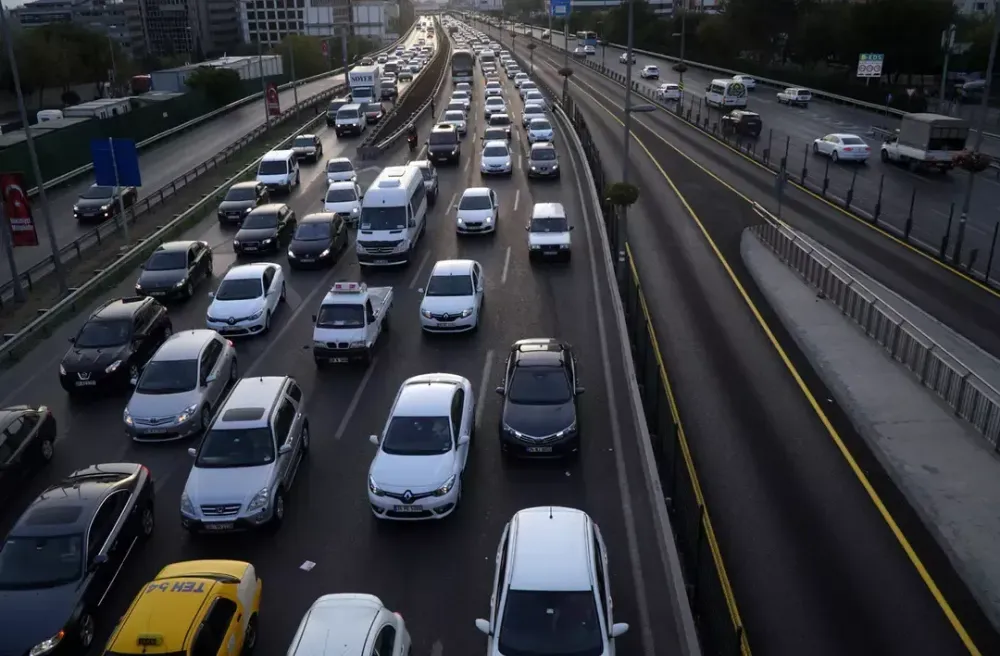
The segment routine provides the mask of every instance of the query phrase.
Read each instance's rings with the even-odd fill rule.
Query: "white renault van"
[[[529,259],[533,261],[537,259],[562,259],[569,260],[571,256],[571,233],[573,226],[569,224],[564,207],[561,203],[536,203],[533,207],[530,220],[526,228],[528,235]]]
[[[270,192],[277,191],[290,192],[292,188],[298,186],[300,182],[300,174],[299,165],[293,150],[276,150],[266,153],[259,164],[256,180],[264,184]]]
[[[356,252],[360,264],[364,266],[387,266],[408,264],[413,257],[416,245],[426,226],[428,201],[422,173],[414,167],[392,166],[384,168],[364,195],[356,240]]]

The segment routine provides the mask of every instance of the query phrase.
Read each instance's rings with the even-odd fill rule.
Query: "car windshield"
[[[458,111],[447,111],[445,115],[445,120],[450,121],[464,122],[465,118],[464,112]]]
[[[278,221],[277,214],[273,212],[251,212],[243,221],[241,228],[252,229],[265,229],[276,228]]]
[[[561,233],[569,231],[567,218],[559,217],[553,217],[551,218],[536,218],[531,220],[530,227],[530,231],[536,233]]]
[[[85,199],[107,199],[113,197],[114,193],[114,187],[108,186],[92,186],[79,197]]]
[[[536,88],[536,86],[534,82],[526,80],[527,81],[522,82],[521,86],[521,90],[524,91]]]
[[[331,234],[331,224],[328,222],[308,222],[299,224],[294,235],[294,239],[300,241],[309,241],[328,240]],[[327,199],[329,202],[329,194]]]
[[[504,113],[500,115],[493,115],[489,120],[489,126],[509,126],[511,123],[510,117]]]
[[[459,209],[462,210],[484,210],[491,209],[492,205],[489,196],[485,194],[469,194],[463,196],[460,202]]]
[[[244,428],[242,429],[212,429],[206,436],[198,450],[196,466],[203,468],[221,468],[252,467],[266,465],[274,462],[275,458],[274,442],[269,428]]]
[[[506,131],[502,128],[488,128],[484,133],[483,139],[487,141],[492,140],[506,140]]]
[[[472,279],[470,275],[431,276],[427,285],[426,294],[427,297],[440,297],[471,296],[473,292]]]
[[[300,136],[295,139],[293,143],[293,147],[307,147],[316,145],[312,137],[304,136]]]
[[[555,149],[549,148],[541,148],[537,149],[533,149],[530,154],[531,161],[553,161],[557,159],[557,157]]]
[[[551,125],[548,121],[535,119],[530,124],[530,129],[532,130],[547,131],[552,129]]]
[[[604,640],[593,591],[529,591],[512,589],[507,592],[497,649],[507,656],[600,656],[604,653]]]
[[[380,103],[368,103],[366,106],[365,111],[369,113],[373,113],[382,111],[383,107]]]
[[[504,107],[505,105],[504,101],[500,97],[494,96],[486,100],[486,105],[494,107]]]
[[[857,137],[843,137],[841,140],[843,144],[848,145],[865,145],[865,142],[861,139]]]
[[[449,452],[452,448],[452,439],[450,421],[449,417],[392,417],[381,445],[383,452],[394,455],[436,455]]]
[[[0,551],[0,590],[28,590],[54,587],[76,581],[81,577],[83,566],[83,537],[81,534],[41,537],[25,536],[9,536]]]
[[[360,328],[365,326],[365,309],[363,304],[333,304],[321,306],[316,322],[316,328]]]
[[[403,230],[406,226],[407,222],[406,215],[406,206],[383,206],[379,207],[371,207],[363,208],[359,222],[361,230]]]
[[[326,196],[325,202],[330,203],[352,202],[357,200],[357,196],[356,191],[352,188],[346,188],[342,189],[329,189]]]
[[[125,320],[97,320],[86,322],[76,337],[74,343],[77,348],[107,348],[121,346],[128,343],[131,335],[131,321]]]
[[[186,251],[159,251],[153,253],[145,265],[144,269],[148,271],[160,271],[185,269],[187,265],[187,256]]]
[[[256,189],[252,187],[233,187],[228,192],[224,200],[227,201],[252,201],[256,199]]]
[[[248,279],[224,279],[215,294],[215,299],[225,301],[246,300],[256,298],[263,296],[262,281],[256,278]]]
[[[491,158],[496,157],[509,157],[509,152],[506,147],[500,146],[491,146],[485,148],[483,152],[483,157]]]
[[[558,405],[568,403],[572,398],[572,392],[569,379],[566,372],[562,367],[548,366],[531,366],[529,367],[517,367],[510,383],[507,393],[508,400],[513,403],[531,405]]]
[[[165,394],[178,393],[192,390],[197,387],[198,359],[188,360],[152,360],[145,367],[136,387],[137,392],[147,394]]]
[[[432,132],[429,141],[431,145],[440,145],[455,144],[457,141],[455,134],[450,132]]]
[[[327,173],[344,172],[349,172],[354,170],[353,165],[350,161],[332,161],[327,164]]]
[[[469,95],[467,91],[455,91],[452,95],[452,100],[456,100],[463,101],[468,100]]]
[[[343,109],[339,110],[336,117],[338,120],[343,119],[347,120],[352,119],[357,119],[359,116],[358,109]]]
[[[283,175],[287,173],[286,162],[283,160],[269,160],[267,161],[262,161],[259,166],[258,173],[260,175]]]
[[[452,112],[460,113],[464,118],[464,104],[455,102],[452,102],[447,105],[446,109]],[[448,120],[447,113],[444,120]]]

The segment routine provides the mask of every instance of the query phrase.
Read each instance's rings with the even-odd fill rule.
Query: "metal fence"
[[[826,299],[835,305],[893,358],[904,366],[926,387],[933,391],[952,408],[956,415],[971,423],[995,450],[1000,450],[1000,392],[976,374],[972,370],[893,310],[891,306],[876,294],[787,226],[777,222],[758,205],[756,209],[764,221],[747,229],[808,283],[823,294]]]

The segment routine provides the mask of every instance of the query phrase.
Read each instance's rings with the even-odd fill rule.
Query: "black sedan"
[[[348,230],[342,215],[325,212],[306,215],[298,224],[288,248],[287,256],[290,266],[294,268],[302,268],[316,266],[328,266],[335,263],[348,244]]]
[[[217,217],[220,224],[232,224],[237,225],[241,224],[246,215],[253,209],[269,202],[269,191],[264,183],[258,181],[239,182],[231,186],[217,210]]]
[[[33,501],[7,536],[0,550],[0,617],[4,617],[0,640],[0,653],[18,655],[33,653],[51,655],[85,654],[92,645],[97,631],[96,611],[115,581],[122,566],[139,542],[151,537],[155,527],[153,479],[145,466],[128,463],[97,464],[73,473],[58,485],[49,488]]]
[[[295,213],[286,204],[272,203],[252,210],[245,218],[239,230],[234,237],[233,246],[237,255],[254,255],[258,253],[275,252],[280,250],[283,240],[294,231],[296,223]]]
[[[119,187],[98,185],[94,184],[80,196],[73,207],[74,217],[79,221],[95,221],[102,222],[118,214],[120,206],[119,201],[119,196],[126,209],[134,205],[137,199],[137,189],[133,187]]]
[[[199,241],[178,241],[161,244],[141,267],[142,271],[135,285],[136,294],[162,299],[191,298],[197,285],[202,281],[211,278],[213,271],[213,261],[212,252],[207,242]]]
[[[57,431],[56,420],[48,408],[44,406],[17,405],[0,410],[0,499],[12,499],[21,485],[43,466],[50,462],[54,454],[54,447]]]
[[[578,386],[576,359],[569,345],[551,338],[523,339],[513,344],[506,363],[504,384],[495,390],[504,398],[499,430],[501,450],[505,455],[524,457],[557,457],[577,454],[579,450],[580,431],[578,424],[577,399],[585,390]]]

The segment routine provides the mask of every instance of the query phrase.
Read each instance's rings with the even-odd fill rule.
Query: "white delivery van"
[[[745,108],[747,104],[747,86],[741,81],[736,80],[731,79],[714,79],[706,88],[705,101],[708,105],[726,109]]]
[[[391,166],[384,169],[364,194],[356,241],[356,251],[359,262],[362,266],[387,266],[408,264],[413,257],[416,245],[426,226],[428,204],[426,187],[421,172],[413,167],[401,166]]]
[[[529,260],[562,258],[568,260],[571,256],[571,232],[575,226],[570,225],[564,207],[561,203],[536,203],[533,208],[530,220],[526,228],[528,234]]]
[[[262,183],[271,191],[277,191],[290,192],[292,188],[298,186],[300,182],[300,173],[298,161],[292,149],[270,151],[264,155],[259,165],[256,180]]]

